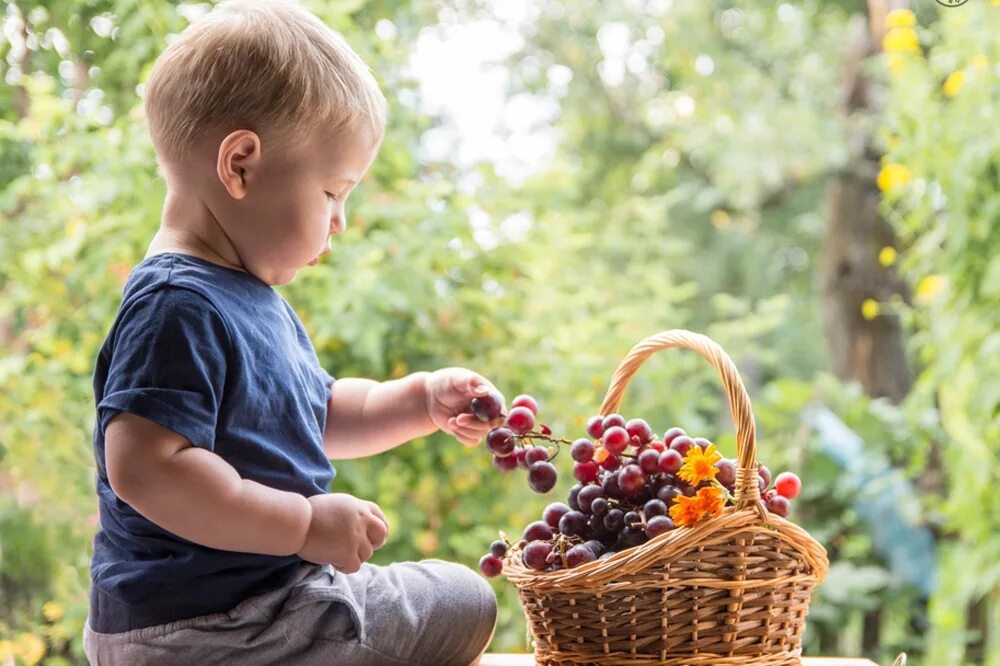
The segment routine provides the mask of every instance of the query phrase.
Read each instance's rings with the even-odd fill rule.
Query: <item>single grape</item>
[[[595,481],[598,476],[599,468],[597,464],[592,461],[574,463],[573,474],[576,479],[583,483],[589,483]]]
[[[613,550],[609,550],[597,558],[603,560],[611,557],[617,553]]]
[[[592,501],[590,507],[591,513],[595,516],[602,517],[606,514],[610,506],[607,499],[604,497],[598,497]]]
[[[715,464],[715,467],[719,470],[716,478],[722,485],[727,486],[733,485],[735,483],[736,473],[736,465],[734,461],[729,459],[722,459]]]
[[[501,457],[508,456],[515,451],[517,441],[513,433],[510,429],[503,427],[498,427],[490,430],[486,437],[486,446],[489,451],[495,455]]]
[[[619,499],[623,497],[620,485],[620,472],[616,471],[611,473],[603,479],[602,484],[606,496],[612,498]]]
[[[578,462],[588,462],[592,460],[594,455],[595,449],[593,443],[588,439],[582,438],[577,440],[570,446],[570,454],[573,459]]]
[[[695,445],[694,441],[689,437],[685,435],[679,435],[671,441],[670,448],[679,453],[683,458]]]
[[[767,502],[778,494],[776,490],[770,489],[762,493],[762,499]]]
[[[683,464],[683,458],[681,453],[673,449],[668,449],[659,454],[658,463],[659,471],[669,474],[674,474],[679,471]]]
[[[591,549],[582,544],[571,547],[566,553],[567,565],[572,568],[584,564],[595,561],[598,557]]]
[[[530,410],[533,415],[537,415],[539,409],[537,401],[530,395],[523,394],[515,397],[511,404],[511,408],[520,407],[524,407]]]
[[[525,461],[529,468],[532,464],[549,460],[549,455],[545,448],[540,446],[533,446],[526,449],[525,454]]]
[[[657,498],[669,506],[677,496],[681,495],[682,493],[681,489],[677,486],[672,484],[668,484],[661,487],[657,492]]]
[[[760,493],[764,493],[767,489],[769,484],[767,480],[763,475],[758,475],[757,479]]]
[[[658,452],[662,452],[666,450],[664,443],[658,440],[655,440],[649,443],[649,448]]]
[[[601,463],[601,467],[604,469],[612,472],[619,469],[623,463],[622,459],[616,455],[608,455],[606,459]]]
[[[490,544],[490,552],[494,557],[501,558],[506,554],[508,548],[505,542],[500,540],[496,540]]]
[[[579,508],[578,497],[579,493],[583,487],[583,483],[578,483],[573,486],[569,490],[567,501],[571,509],[579,511],[580,507]]]
[[[645,444],[651,441],[653,437],[652,429],[644,419],[636,418],[628,421],[625,427],[630,438],[637,438],[640,444]]]
[[[612,427],[620,427],[624,428],[626,424],[626,420],[619,414],[615,413],[605,417],[602,424],[604,428],[605,432]]]
[[[763,477],[765,481],[765,488],[770,486],[772,481],[772,476],[770,470],[764,465],[759,465],[758,472],[759,476]]]
[[[604,497],[604,491],[600,485],[585,485],[578,494],[577,501],[580,507],[580,511],[586,514],[592,513],[592,505],[594,500]]]
[[[511,409],[507,416],[506,423],[510,430],[519,435],[523,435],[531,431],[535,425],[535,416],[527,407],[515,407]]]
[[[635,510],[626,512],[624,517],[626,526],[630,527],[638,523],[642,523],[641,515]]]
[[[658,473],[660,471],[658,463],[660,454],[656,451],[652,449],[646,449],[639,454],[637,461],[642,471],[650,475]]]
[[[581,511],[571,511],[562,516],[559,523],[559,532],[568,536],[576,536],[583,537],[587,529],[587,518]]]
[[[770,512],[783,517],[787,517],[790,510],[791,503],[787,498],[778,494],[776,494],[767,501],[766,507]]]
[[[526,541],[530,542],[540,540],[549,540],[553,538],[553,533],[552,529],[547,522],[540,520],[531,523],[526,527],[522,536]]]
[[[664,433],[662,440],[665,446],[669,448],[674,440],[678,437],[682,436],[686,436],[686,432],[682,429],[678,427],[672,427]]]
[[[693,440],[695,445],[699,446],[702,450],[706,450],[712,443],[711,441],[705,438],[698,437]]]
[[[491,554],[486,554],[479,560],[479,569],[484,576],[491,578],[498,576],[502,571],[503,565],[501,559]]]
[[[666,503],[659,499],[651,499],[643,506],[643,513],[647,521],[656,516],[665,516],[668,510]]]
[[[584,543],[583,546],[588,548],[594,552],[595,556],[599,556],[605,552],[606,548],[605,544],[598,540],[591,540]]]
[[[604,446],[611,454],[620,454],[628,447],[630,440],[628,433],[622,426],[611,426],[605,430],[602,440]]]
[[[634,529],[629,527],[622,530],[619,535],[619,544],[622,549],[626,549],[640,545],[649,540],[649,538],[640,526]]]
[[[612,531],[617,532],[623,528],[625,524],[625,516],[624,512],[617,508],[613,508],[609,510],[604,519],[604,524],[606,528]]]
[[[503,400],[501,395],[495,391],[490,391],[487,395],[474,397],[471,401],[470,406],[470,410],[477,419],[482,422],[489,422],[497,418],[501,415],[503,406]]]
[[[552,547],[549,543],[542,541],[535,541],[528,544],[523,551],[523,561],[526,566],[537,571],[544,571],[548,566],[547,557],[552,551]]]
[[[528,469],[529,465],[526,460],[526,456],[527,450],[523,447],[519,447],[515,449],[514,456],[518,467],[524,469]]]
[[[603,427],[604,416],[596,415],[589,418],[587,422],[586,429],[587,432],[590,437],[596,440],[601,438],[604,432],[604,425]]]
[[[646,527],[646,533],[650,538],[654,538],[659,535],[673,530],[675,526],[672,520],[668,517],[661,515],[654,517],[647,522]]]
[[[802,485],[801,481],[797,475],[791,472],[783,472],[776,477],[775,482],[775,488],[778,494],[790,500],[795,498],[800,494]]]
[[[605,539],[611,536],[612,532],[606,528],[603,521],[604,517],[603,516],[591,515],[588,520],[588,526],[591,536],[595,539]]]
[[[679,488],[682,494],[688,497],[692,497],[696,494],[697,490],[695,487],[679,479],[675,485]]]
[[[624,466],[620,472],[619,483],[622,493],[626,496],[634,496],[640,494],[644,488],[646,478],[639,466],[634,464],[629,464]]]
[[[493,455],[493,464],[496,469],[502,472],[510,472],[517,468],[517,462],[516,457],[511,455],[505,456],[499,456]]]
[[[557,479],[557,470],[550,462],[537,462],[530,465],[528,472],[528,479],[529,487],[534,491],[541,494],[547,493],[555,486]]]
[[[558,528],[559,520],[563,515],[571,510],[569,506],[560,502],[553,502],[546,507],[543,512],[543,520],[553,529]]]

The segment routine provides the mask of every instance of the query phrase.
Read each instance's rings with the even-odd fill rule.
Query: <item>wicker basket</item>
[[[801,664],[801,640],[812,589],[825,578],[829,565],[825,549],[801,528],[765,510],[757,483],[755,427],[748,395],[732,361],[721,347],[705,336],[678,329],[651,336],[633,347],[616,371],[599,412],[606,415],[617,411],[629,380],[648,356],[659,350],[678,347],[695,350],[715,366],[721,375],[737,430],[738,455],[735,506],[693,527],[675,529],[642,545],[573,569],[539,573],[525,567],[515,552],[508,558],[503,571],[516,586],[536,644],[535,658],[541,666],[560,664],[757,665]]]

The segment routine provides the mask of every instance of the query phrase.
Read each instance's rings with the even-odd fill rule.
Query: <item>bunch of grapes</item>
[[[546,493],[555,485],[557,474],[548,450],[532,443],[537,438],[556,444],[568,443],[576,484],[570,489],[566,503],[554,502],[546,507],[540,520],[527,525],[520,539],[512,544],[504,537],[490,545],[490,551],[480,559],[480,571],[489,578],[501,574],[505,557],[519,557],[526,566],[537,571],[553,571],[578,566],[642,544],[655,537],[677,529],[670,508],[683,502],[677,497],[692,498],[703,489],[714,489],[721,503],[732,504],[736,478],[736,461],[723,458],[714,463],[715,471],[693,486],[678,475],[696,447],[703,452],[714,453],[714,447],[707,439],[690,437],[682,428],[672,427],[659,438],[642,418],[627,420],[619,414],[591,417],[587,423],[587,436],[573,441],[553,438],[546,427],[534,432],[538,405],[531,396],[522,395],[515,399],[503,427],[492,429],[486,440],[497,468],[507,472],[520,466],[528,468],[530,485],[535,492]],[[768,511],[783,517],[788,515],[791,500],[799,494],[802,482],[790,471],[777,476],[773,485],[770,470],[761,464],[757,481]]]

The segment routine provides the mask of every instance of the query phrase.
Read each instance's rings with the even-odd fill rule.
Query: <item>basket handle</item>
[[[648,337],[635,345],[621,362],[614,374],[602,403],[600,414],[607,415],[618,411],[624,393],[631,378],[647,358],[657,351],[673,348],[690,349],[700,354],[718,370],[727,395],[737,434],[737,468],[734,500],[737,509],[748,507],[755,508],[765,520],[767,514],[762,502],[757,480],[758,474],[756,450],[755,423],[748,394],[734,363],[722,347],[704,335],[680,329],[662,332]]]

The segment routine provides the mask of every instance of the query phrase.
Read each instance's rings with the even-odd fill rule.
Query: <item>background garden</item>
[[[615,365],[635,341],[660,330],[683,327],[708,333],[735,357],[754,402],[761,456],[773,470],[796,470],[806,485],[792,515],[827,547],[833,564],[808,617],[807,654],[864,655],[886,664],[903,649],[920,665],[1000,664],[1000,45],[1000,1],[971,0],[956,8],[920,1],[625,0],[521,1],[317,0],[305,3],[346,38],[374,68],[391,106],[387,139],[372,172],[352,198],[348,230],[325,260],[282,291],[303,317],[324,365],[336,376],[396,377],[414,370],[462,364],[486,374],[505,394],[532,393],[555,434],[575,438],[598,407]],[[124,281],[158,224],[163,195],[141,113],[142,84],[157,54],[205,6],[146,0],[6,0],[0,49],[0,632],[0,663],[81,664],[89,551],[96,524],[91,377],[95,356],[117,308]],[[395,529],[375,562],[440,556],[473,566],[500,529],[516,531],[551,499],[528,492],[523,473],[500,475],[486,453],[436,435],[378,457],[339,464],[335,488],[379,502]],[[735,454],[732,428],[714,371],[694,353],[662,352],[645,365],[625,397],[625,415],[646,417],[658,432],[677,424]],[[463,152],[457,112],[430,99],[435,85],[461,101],[460,59],[427,59],[436,41],[464,44],[502,94],[464,112],[466,119],[500,118],[480,154]],[[497,579],[502,612],[493,650],[524,651],[526,630],[512,585]]]

